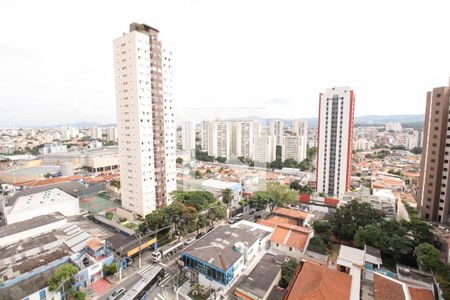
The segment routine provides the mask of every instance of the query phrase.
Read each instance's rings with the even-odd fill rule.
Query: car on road
[[[195,238],[198,239],[199,239],[205,235],[205,232],[199,232],[201,233],[197,234]]]
[[[250,209],[248,213],[250,214],[250,215],[255,213],[255,210],[254,209]]]
[[[237,222],[238,220],[234,218],[230,218],[228,221],[229,224],[233,224]]]
[[[244,216],[242,213],[238,213],[240,214],[237,214],[234,218],[237,220],[242,220]]]
[[[189,245],[195,241],[195,237],[189,237],[189,238],[185,240],[184,244],[187,245]]]
[[[121,288],[114,291],[113,292],[108,298],[108,300],[116,300],[121,298],[126,292],[126,288],[124,287]]]

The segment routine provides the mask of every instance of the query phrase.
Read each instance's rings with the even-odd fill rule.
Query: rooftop
[[[303,250],[305,247],[308,240],[309,235],[312,231],[312,229],[307,228],[299,226],[284,224],[277,224],[275,229],[270,239],[271,241],[276,243],[285,245],[294,248]]]
[[[205,235],[205,236],[184,250],[183,253],[214,266],[222,270],[227,271],[243,254],[236,251],[234,247],[236,243],[241,242],[247,247],[253,245],[261,236],[265,236],[269,234],[269,231],[264,231],[261,229],[244,225],[231,227],[230,225],[225,225],[219,227]]]
[[[238,286],[236,291],[239,292],[249,293],[256,296],[261,299],[263,299],[267,293],[269,291],[273,288],[272,284],[281,271],[281,265],[276,262],[275,256],[269,254],[265,254],[255,268],[251,271],[249,275],[244,277],[244,278]]]
[[[350,247],[341,244],[340,248],[338,258],[352,263],[359,266],[363,266],[364,264],[364,251],[356,248]]]
[[[46,287],[48,281],[53,274],[57,268],[53,268],[46,271],[40,273],[25,280],[21,281],[14,285],[8,288],[0,289],[0,299],[5,300],[13,300],[22,299]]]
[[[273,209],[273,214],[276,214],[289,217],[292,218],[304,220],[306,220],[309,215],[307,212],[291,209],[281,207],[274,210]]]
[[[412,286],[409,286],[405,283],[393,278],[374,272],[374,300],[405,300],[409,299],[414,300],[434,300],[435,298],[431,290]]]
[[[9,213],[17,213],[28,210],[33,209],[40,207],[53,205],[54,203],[59,202],[57,203],[72,201],[78,201],[78,199],[61,190],[58,188],[54,188],[39,192],[32,194],[30,194],[16,198],[15,202]]]
[[[346,300],[350,299],[351,284],[352,280],[350,275],[330,269],[326,266],[312,263],[307,261],[304,264],[299,274],[291,287],[286,300],[318,300],[322,299],[327,300]]]
[[[61,213],[57,212],[51,214],[39,216],[28,220],[7,225],[0,227],[0,238],[8,236],[24,231],[52,223],[66,219]]]

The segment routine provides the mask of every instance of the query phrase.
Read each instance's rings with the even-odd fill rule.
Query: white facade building
[[[402,131],[402,126],[400,122],[389,122],[391,123],[386,123],[385,128],[386,131]]]
[[[91,130],[91,139],[96,139],[100,140],[103,139],[103,128],[99,127],[92,127]]]
[[[276,137],[269,135],[255,135],[254,140],[254,151],[252,159],[256,162],[265,163],[274,161],[276,158]]]
[[[327,89],[325,94],[320,94],[319,113],[318,124],[319,122],[318,135],[318,149],[316,175],[316,192],[323,193],[332,196],[342,196],[349,188],[351,180],[352,158],[353,131],[354,121],[354,110],[355,96],[353,91],[348,87],[336,87]]]
[[[117,128],[118,127],[108,127],[107,130],[107,140],[110,141],[116,142],[118,141]]]
[[[224,121],[217,120],[213,121],[202,121],[202,134],[201,132],[202,139],[201,146],[202,144],[202,150],[207,151],[209,155],[217,157],[224,157],[228,160],[231,156],[232,133],[232,127],[230,122]]]
[[[253,143],[254,135],[254,127],[253,129],[254,123],[251,121],[240,121],[232,123],[232,154],[237,157],[241,157],[250,158],[253,156],[254,149],[254,141]]]
[[[158,37],[158,30],[146,25],[133,23],[130,27],[130,32],[114,40],[114,51],[116,86],[117,122],[119,145],[119,156],[121,168],[121,195],[123,207],[141,216],[145,216],[157,208],[167,205],[170,200],[170,192],[176,188],[175,173],[176,147],[175,124],[172,88],[172,65],[171,52],[163,49]]]
[[[273,119],[275,120],[271,120],[269,124],[269,135],[273,135],[276,136],[276,145],[282,145],[282,138],[284,134],[284,123],[283,121],[278,119]]]
[[[305,136],[306,138],[307,134],[308,128],[306,120],[298,119],[292,121],[292,133],[301,136]]]
[[[58,143],[53,143],[49,144],[45,144],[43,148],[42,149],[42,154],[46,154],[61,153],[66,153],[67,151],[67,145],[65,145]]]
[[[283,141],[282,148],[282,161],[285,161],[287,159],[292,159],[298,162],[302,161],[306,158],[307,154],[307,141],[306,136],[293,135],[291,136],[284,136],[282,140]]]
[[[196,149],[195,148],[195,125],[193,121],[185,121],[182,123],[181,138],[181,150],[191,152]]]
[[[23,196],[17,198],[13,205],[4,207],[4,212],[7,224],[11,224],[31,219],[43,215],[58,212],[67,217],[78,215],[80,214],[79,199],[57,188],[54,188],[49,190]]]

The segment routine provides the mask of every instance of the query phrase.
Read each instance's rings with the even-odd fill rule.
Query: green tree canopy
[[[382,214],[378,211],[373,208],[369,203],[361,203],[356,201],[352,201],[344,206],[337,208],[335,213],[331,216],[329,221],[333,231],[337,238],[343,240],[352,241],[355,234],[358,229],[367,225],[379,222],[382,218]]]
[[[72,264],[71,263],[67,263],[58,268],[54,274],[49,278],[48,283],[48,284],[50,291],[56,291],[61,288],[64,287],[65,291],[70,294],[71,289],[73,284],[75,281],[74,275],[78,273],[78,269]]]
[[[270,210],[271,208],[271,212],[275,206],[283,207],[294,204],[298,202],[298,194],[296,191],[292,190],[287,186],[278,183],[272,182],[267,183],[267,192],[271,197]]]
[[[297,266],[297,262],[293,259],[289,259],[289,260],[283,263],[281,269],[281,278],[279,282],[279,286],[283,288],[287,288],[295,273],[295,271]]]
[[[424,270],[429,271],[436,271],[442,268],[442,264],[443,264],[440,259],[441,255],[439,251],[432,245],[428,243],[421,243],[416,249],[417,254],[417,258],[420,264],[423,268]]]
[[[311,238],[308,245],[308,250],[316,252],[322,254],[326,255],[327,253],[327,249],[326,245],[320,237],[315,236]]]
[[[227,205],[231,204],[232,201],[234,196],[233,191],[231,189],[227,188],[222,191],[222,199],[223,203]]]

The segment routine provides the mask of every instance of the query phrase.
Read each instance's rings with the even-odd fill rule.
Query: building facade
[[[167,205],[170,200],[170,192],[176,188],[175,175],[176,146],[174,113],[171,75],[172,71],[171,60],[171,52],[163,49],[158,36],[159,31],[147,25],[134,23],[130,25],[130,32],[114,40],[114,52],[116,87],[117,125],[119,144],[119,158],[121,166],[121,195],[123,207],[141,216],[145,216],[157,208]]]
[[[289,136],[284,136],[282,140],[283,141],[282,148],[282,160],[284,161],[287,159],[292,159],[299,162],[303,161],[306,157],[307,153],[307,141],[306,136],[294,135]]]
[[[450,141],[450,136],[447,129],[450,128],[449,109],[450,88],[449,86],[435,88],[427,93],[425,119],[423,135],[423,148],[421,162],[418,196],[418,208],[420,212],[420,216],[427,221],[440,222],[450,222],[450,190],[449,184],[450,168],[449,163]]]
[[[262,163],[271,162],[276,159],[276,137],[269,135],[254,135],[254,151],[252,159],[256,162]]]
[[[254,138],[254,122],[250,121],[240,121],[232,123],[232,155],[239,157],[251,158],[253,156],[254,146],[253,140]]]
[[[184,121],[182,125],[181,134],[181,150],[190,152],[194,150],[195,150],[195,126],[194,122],[190,121]]]
[[[269,135],[273,135],[276,136],[276,145],[282,145],[282,140],[284,132],[284,123],[283,121],[278,119],[273,119],[275,120],[271,120],[269,124]]]
[[[353,90],[348,87],[334,87],[326,90],[325,94],[320,94],[319,103],[318,134],[318,143],[316,175],[316,192],[323,193],[332,196],[340,196],[349,190],[351,179],[354,114],[355,95]]]

